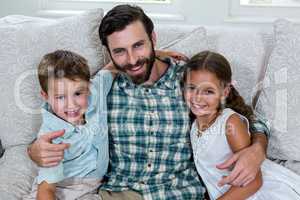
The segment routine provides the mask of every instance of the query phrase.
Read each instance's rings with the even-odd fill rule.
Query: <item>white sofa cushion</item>
[[[180,36],[172,41],[168,43],[161,41],[162,43],[166,43],[165,45],[160,47],[160,49],[172,50],[173,51],[180,52],[184,54],[190,58],[197,53],[202,52],[200,51],[208,50],[208,44],[207,39],[206,32],[205,28],[201,27],[197,27],[199,28],[196,28],[190,32],[184,35]],[[171,32],[168,34],[172,35]]]
[[[0,78],[3,82],[0,86],[0,97],[1,101],[0,108],[1,112],[0,117],[0,138],[5,149],[6,147],[22,144],[27,144],[34,139],[39,127],[40,121],[39,108],[41,104],[39,97],[39,86],[36,73],[38,64],[44,54],[51,52],[57,49],[67,49],[78,53],[86,57],[93,71],[103,64],[102,53],[102,45],[100,45],[100,40],[98,36],[98,27],[103,15],[103,9],[95,9],[76,16],[55,20],[47,20],[36,18],[36,19],[25,17],[25,18],[13,16],[0,19]]]
[[[300,108],[300,58],[300,24],[294,24],[286,20],[279,20],[274,23],[275,39],[275,46],[271,54],[267,68],[266,75],[263,85],[263,90],[259,98],[257,108],[258,112],[262,113],[270,122],[271,130],[271,136],[269,140],[268,153],[269,157],[278,159],[300,161]]]
[[[1,193],[0,200],[16,200],[21,199],[25,194],[29,193],[34,178],[37,174],[37,169],[31,161],[28,156],[26,150],[28,145],[20,145],[6,149],[4,156],[0,160],[0,195]]]
[[[240,93],[244,98],[247,104],[251,105],[253,103],[252,101],[256,94],[258,88],[258,84],[263,75],[266,62],[266,58],[268,58],[268,48],[270,47],[265,44],[265,37],[266,33],[260,29],[239,27],[225,26],[219,26],[215,27],[207,28],[208,41],[210,49],[219,53],[225,56],[230,63],[232,69],[233,75],[232,79],[236,82],[236,87]]]

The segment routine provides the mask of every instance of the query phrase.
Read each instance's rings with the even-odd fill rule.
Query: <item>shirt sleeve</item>
[[[251,121],[250,126],[250,130],[251,134],[257,133],[258,134],[264,134],[268,139],[270,136],[270,127],[268,122],[263,116],[256,112],[255,115],[255,120]]]
[[[93,94],[97,94],[107,96],[111,88],[113,80],[113,77],[110,71],[106,70],[101,70],[93,77],[92,81],[92,85],[91,89]]]
[[[63,180],[65,178],[63,174],[63,165],[61,161],[59,164],[59,165],[52,167],[39,167],[38,171],[37,182],[39,184],[45,181],[50,184],[55,183],[56,183]],[[38,134],[38,138],[39,137],[47,132],[54,131],[46,127],[44,123],[43,123]],[[59,143],[58,140],[57,141],[53,141],[53,143]]]

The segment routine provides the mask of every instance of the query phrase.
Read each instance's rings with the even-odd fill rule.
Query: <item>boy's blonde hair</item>
[[[45,55],[42,59],[38,67],[38,77],[40,85],[43,91],[47,93],[48,89],[48,83],[49,79],[54,78],[54,79],[65,78],[75,81],[78,79],[83,80],[88,82],[90,79],[90,73],[88,64],[86,59],[79,55],[73,52],[65,50],[57,50],[53,52]]]

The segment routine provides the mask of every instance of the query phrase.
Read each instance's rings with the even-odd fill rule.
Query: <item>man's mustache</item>
[[[147,63],[149,63],[149,59],[148,58],[144,58],[142,59],[138,59],[136,63],[134,64],[130,64],[124,65],[124,69],[127,70],[131,70],[129,69],[134,68],[138,66],[142,66]]]

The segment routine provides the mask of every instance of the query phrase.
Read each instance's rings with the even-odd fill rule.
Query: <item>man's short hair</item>
[[[108,44],[107,37],[113,33],[117,31],[120,31],[125,29],[127,25],[128,25],[136,21],[141,21],[144,27],[146,32],[150,38],[153,31],[154,27],[152,20],[148,17],[140,7],[126,4],[122,5],[120,5],[116,6],[107,13],[102,20],[102,21],[99,27],[99,35],[100,39],[102,42],[102,44],[108,48]]]
[[[48,81],[52,78],[57,79],[62,78],[66,78],[74,81],[78,79],[86,81],[90,81],[90,73],[88,64],[86,59],[79,55],[73,52],[64,50],[57,50],[53,52],[45,55],[42,59],[38,67],[38,77],[40,85],[43,91],[47,93],[48,91]]]

